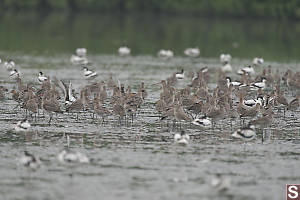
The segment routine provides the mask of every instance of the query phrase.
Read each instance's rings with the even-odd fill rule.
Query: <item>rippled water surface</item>
[[[178,57],[167,61],[149,56],[120,57],[109,55],[92,55],[87,57],[94,63],[94,68],[99,74],[98,80],[107,80],[109,73],[113,73],[114,79],[131,86],[135,92],[142,79],[144,81],[149,95],[134,120],[120,125],[116,117],[110,116],[103,125],[100,119],[93,119],[90,113],[81,113],[76,121],[76,114],[60,114],[54,117],[52,124],[48,125],[48,115],[41,115],[35,120],[31,118],[32,128],[29,133],[17,134],[12,130],[17,121],[25,117],[25,112],[13,108],[17,105],[8,94],[6,100],[0,103],[0,131],[0,199],[142,199],[285,199],[285,183],[300,183],[299,158],[300,153],[299,138],[300,133],[298,113],[286,113],[286,117],[276,111],[274,121],[264,136],[258,128],[257,139],[246,144],[231,138],[232,131],[241,125],[239,121],[220,120],[214,129],[202,130],[187,123],[181,125],[192,138],[188,147],[173,145],[173,134],[180,131],[179,125],[174,127],[172,122],[160,121],[159,116],[154,107],[154,102],[159,99],[160,87],[153,84],[167,77],[182,66],[188,71],[195,71],[207,65],[211,71],[211,85],[213,89],[216,78],[215,68],[219,66],[219,60],[199,58],[194,59]],[[38,86],[36,78],[39,69],[51,77],[55,76],[60,79],[71,80],[77,92],[87,82],[83,77],[81,68],[69,64],[70,54],[48,55],[36,55],[15,53],[14,58],[25,82],[31,82]],[[64,134],[70,134],[70,148],[83,153],[94,160],[89,164],[62,164],[58,162],[57,155],[67,144]],[[31,170],[19,164],[18,160],[23,154],[25,149],[42,159],[42,166],[36,170]],[[226,191],[219,191],[211,186],[211,182],[217,174],[230,180],[230,188]],[[8,78],[8,73],[2,66],[0,76],[2,85],[11,90],[16,84]],[[269,64],[284,71],[289,67],[297,69],[298,63],[274,63],[266,62],[265,67]],[[233,59],[232,66],[236,69],[251,61],[247,60]],[[186,79],[177,84],[176,88],[182,88],[190,81]],[[2,52],[4,58],[12,55]]]

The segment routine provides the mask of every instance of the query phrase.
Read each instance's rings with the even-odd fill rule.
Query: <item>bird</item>
[[[228,190],[230,188],[231,184],[231,180],[227,177],[221,176],[221,174],[215,174],[217,175],[213,178],[212,179],[210,183],[212,187],[218,191],[219,192],[224,192]]]
[[[192,121],[193,124],[199,126],[203,128],[208,128],[212,126],[212,122],[211,119],[205,116],[201,118],[197,118]]]
[[[90,161],[90,159],[84,154],[76,151],[72,151],[68,149],[64,149],[58,154],[57,159],[62,163],[89,163]]]
[[[254,68],[250,65],[246,66],[248,67],[244,67],[238,70],[237,72],[239,75],[243,75],[244,73],[252,75],[256,73],[255,72]]]
[[[233,132],[232,137],[237,139],[241,139],[245,141],[249,141],[254,139],[256,136],[255,125],[251,124],[248,124],[248,126],[241,128],[240,128]]]
[[[243,100],[243,104],[245,107],[243,108],[249,108],[249,109],[257,104],[260,104],[261,106],[263,105],[263,101],[264,101],[263,97],[258,96],[256,99],[253,99]]]
[[[183,79],[184,77],[184,69],[183,70],[182,68],[180,72],[176,72],[176,78],[179,79]]]
[[[231,72],[232,70],[232,68],[229,62],[224,62],[222,67],[221,68],[222,72],[227,73]]]
[[[264,59],[261,57],[255,57],[253,60],[253,65],[255,66],[259,66],[264,63]]]
[[[53,113],[63,113],[63,112],[60,107],[60,105],[56,98],[56,96],[50,93],[51,94],[46,95],[44,94],[42,101],[42,108],[48,113],[50,118],[49,117],[49,121],[48,123],[50,124],[53,117]],[[50,98],[46,96],[50,95]]]
[[[4,63],[4,67],[9,71],[13,70],[15,66],[15,62],[14,61],[10,59],[11,60],[9,60],[5,62]]]
[[[187,145],[189,143],[190,137],[188,134],[186,134],[182,129],[181,133],[176,133],[174,136],[174,141],[176,144],[183,145]]]
[[[38,169],[36,168],[40,167],[41,162],[39,158],[34,156],[34,155],[28,152],[29,151],[24,151],[24,156],[21,157],[20,160],[19,160],[21,164],[32,169]]]
[[[23,120],[17,122],[17,123],[14,128],[14,129],[17,133],[21,132],[25,132],[29,130],[31,126],[27,119],[23,119]]]
[[[191,121],[191,118],[187,115],[183,109],[183,107],[178,103],[174,105],[174,115],[176,120],[179,121],[183,120],[184,121]]]
[[[230,62],[232,57],[231,56],[230,54],[221,54],[220,56],[220,60],[222,64],[229,63]]]
[[[19,78],[20,75],[17,69],[14,69],[10,71],[10,78],[16,80],[18,78]]]
[[[73,94],[73,89],[71,81],[70,81],[68,86],[63,80],[59,80],[55,77],[52,79],[54,80],[54,84],[55,84],[62,90],[64,97],[64,102],[65,100],[64,104],[67,106],[70,106],[75,100],[76,102],[76,98]]]
[[[173,57],[174,57],[174,55],[173,51],[169,50],[165,50],[163,49],[161,50],[157,53],[158,57],[162,58],[169,59]]]
[[[49,77],[44,76],[42,71],[40,71],[38,77],[38,82],[41,84],[49,79],[47,78]]]
[[[190,57],[197,57],[200,55],[200,51],[199,48],[195,47],[197,48],[188,48],[184,50],[184,54]]]
[[[87,49],[85,48],[77,48],[76,51],[76,55],[83,57],[85,57],[87,53]]]
[[[123,46],[119,48],[118,51],[119,55],[122,56],[129,56],[131,52],[130,48],[126,47],[127,46]]]
[[[239,86],[244,85],[240,82],[236,81],[231,81],[233,80],[229,77],[226,77],[227,82],[227,86],[229,87],[231,83],[233,86]]]
[[[85,79],[90,80],[91,80],[97,77],[98,76],[97,72],[90,70],[86,67],[84,65],[83,69],[84,71],[84,75]]]
[[[5,99],[5,93],[8,92],[8,89],[2,86],[0,86],[0,101],[6,100]]]
[[[76,55],[72,55],[70,59],[70,62],[75,65],[80,65],[89,63],[88,62],[88,61],[86,57],[87,50],[84,48],[77,48],[76,51]]]
[[[250,89],[255,90],[257,90],[261,88],[261,89],[265,89],[266,85],[266,83],[267,79],[264,77],[262,77],[261,80],[261,82],[252,83],[250,86]]]

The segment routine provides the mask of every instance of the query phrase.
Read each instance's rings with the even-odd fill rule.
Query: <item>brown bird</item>
[[[55,95],[50,94],[50,99],[47,99],[46,96],[48,95],[44,95],[42,102],[42,106],[44,110],[48,113],[49,113],[50,118],[48,123],[50,124],[53,117],[53,113],[63,113],[63,111],[62,111],[58,102],[55,96]]]
[[[80,98],[76,99],[69,107],[68,106],[66,110],[67,112],[82,111],[84,109],[84,105],[83,103],[85,92],[85,91],[83,88],[80,93]],[[78,114],[77,112],[77,118],[76,118],[78,121]]]
[[[105,117],[110,115],[112,114],[108,109],[103,106],[103,104],[97,103],[98,104],[94,104],[94,110],[95,114],[100,115],[98,116],[102,117],[102,121],[104,124]]]
[[[8,90],[8,89],[2,86],[0,86],[0,101],[6,100],[5,99],[5,92],[9,91]]]
[[[179,103],[178,101],[174,106],[174,114],[176,121],[187,121],[189,122],[193,120],[187,115],[183,109],[183,108]],[[180,124],[180,129],[181,127],[181,122]]]
[[[34,114],[38,113],[38,106],[37,99],[35,98],[31,98],[33,99],[28,100],[25,105],[25,108],[30,112],[34,113]]]

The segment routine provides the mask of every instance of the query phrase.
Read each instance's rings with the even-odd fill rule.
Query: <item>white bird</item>
[[[193,124],[199,126],[203,128],[210,128],[212,125],[211,119],[205,116],[201,118],[197,118],[192,121]]]
[[[222,67],[221,68],[222,72],[227,73],[231,72],[232,70],[231,64],[228,62],[224,62]]]
[[[251,75],[255,74],[254,68],[250,65],[249,66],[242,68],[237,71],[238,74],[240,75],[244,74],[244,72]]]
[[[245,105],[247,107],[252,107],[256,105],[257,104],[263,105],[263,101],[264,101],[262,97],[257,97],[257,99],[253,99],[243,100],[243,105]]]
[[[88,63],[88,59],[86,57],[87,50],[84,48],[77,48],[76,51],[76,55],[72,55],[70,59],[71,63],[75,65],[81,65],[86,64]]]
[[[240,82],[236,81],[232,81],[230,77],[226,77],[227,83],[228,88],[231,84],[234,86],[239,86],[244,85]]]
[[[5,66],[8,71],[14,70],[12,69],[15,68],[15,62],[14,61],[10,59],[11,60],[9,60],[5,62],[4,63],[4,68]]]
[[[161,50],[157,53],[158,57],[165,58],[165,59],[169,59],[173,57],[174,57],[174,55],[173,51],[169,50],[165,50],[163,49]]]
[[[250,86],[250,89],[256,90],[261,89],[265,89],[266,85],[266,81],[267,81],[265,77],[262,77],[261,82],[252,83]]]
[[[83,67],[84,71],[84,75],[87,80],[91,80],[97,77],[98,76],[97,72],[90,70],[86,67]]]
[[[10,71],[10,77],[11,79],[15,79],[19,78],[19,74],[20,75],[18,71],[16,70],[18,69],[14,69]]]
[[[46,81],[48,80],[48,78],[42,74],[44,73],[40,71],[38,77],[38,82],[41,84]]]
[[[69,101],[72,102],[76,101],[76,99],[73,94],[73,89],[72,84],[70,81],[68,89]]]
[[[22,121],[18,121],[14,128],[17,133],[21,132],[25,132],[29,130],[31,126],[27,119],[23,119]]]
[[[232,58],[230,54],[221,54],[220,56],[220,60],[222,64],[229,63],[230,63],[231,59]]]
[[[237,129],[237,130],[233,132],[232,136],[233,138],[242,139],[245,141],[249,141],[254,139],[256,137],[255,126],[250,124],[246,127]]]
[[[188,134],[187,134],[183,131],[182,130],[180,134],[178,133],[177,132],[174,136],[174,142],[177,144],[183,145],[187,145],[189,142],[190,138]]]
[[[87,53],[87,49],[85,48],[77,48],[76,51],[76,55],[81,57],[85,57]]]
[[[131,52],[131,51],[128,47],[124,46],[122,48],[121,46],[118,50],[119,55],[122,56],[129,56]]]
[[[72,151],[68,149],[62,151],[58,154],[57,158],[60,162],[65,163],[89,163],[90,161],[90,159],[85,155],[83,153],[77,152]]]
[[[184,77],[184,69],[183,70],[182,68],[180,72],[176,72],[176,78],[179,79],[183,79]]]
[[[264,63],[264,59],[260,57],[261,58],[255,57],[253,60],[254,67],[255,66],[259,66]]]
[[[218,192],[224,192],[230,188],[231,184],[231,182],[229,178],[228,177],[224,177],[219,174],[216,174],[216,177],[212,178],[211,182],[211,186],[215,188]]]
[[[188,48],[184,50],[184,54],[190,57],[198,57],[200,54],[200,52],[199,48]]]
[[[73,94],[73,90],[71,80],[68,86],[64,81],[60,80],[59,80],[55,77],[53,77],[54,83],[58,85],[59,89],[60,87],[62,91],[63,92],[65,104],[66,106],[70,106],[76,99]]]
[[[19,161],[21,164],[32,169],[36,169],[40,166],[41,162],[39,158],[38,158],[26,151],[24,151],[24,156],[21,157]]]
[[[89,63],[88,62],[88,61],[86,57],[80,57],[76,55],[72,55],[70,59],[71,63],[75,65],[80,65]]]

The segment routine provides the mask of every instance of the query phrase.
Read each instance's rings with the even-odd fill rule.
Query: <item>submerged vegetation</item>
[[[86,1],[82,0],[28,0],[24,1],[8,0],[0,0],[0,8],[3,9],[15,10],[26,9],[34,10],[34,9],[46,11],[47,10],[59,10],[82,11],[93,11],[98,12],[103,11],[126,12],[142,12],[146,11],[158,13],[164,13],[189,14],[205,16],[219,16],[242,17],[248,17],[277,18],[300,19],[300,0],[279,0],[275,1],[269,0],[246,0],[242,1],[238,0],[179,0],[149,0],[145,1],[137,0],[113,0],[109,1],[103,0],[90,0]]]

